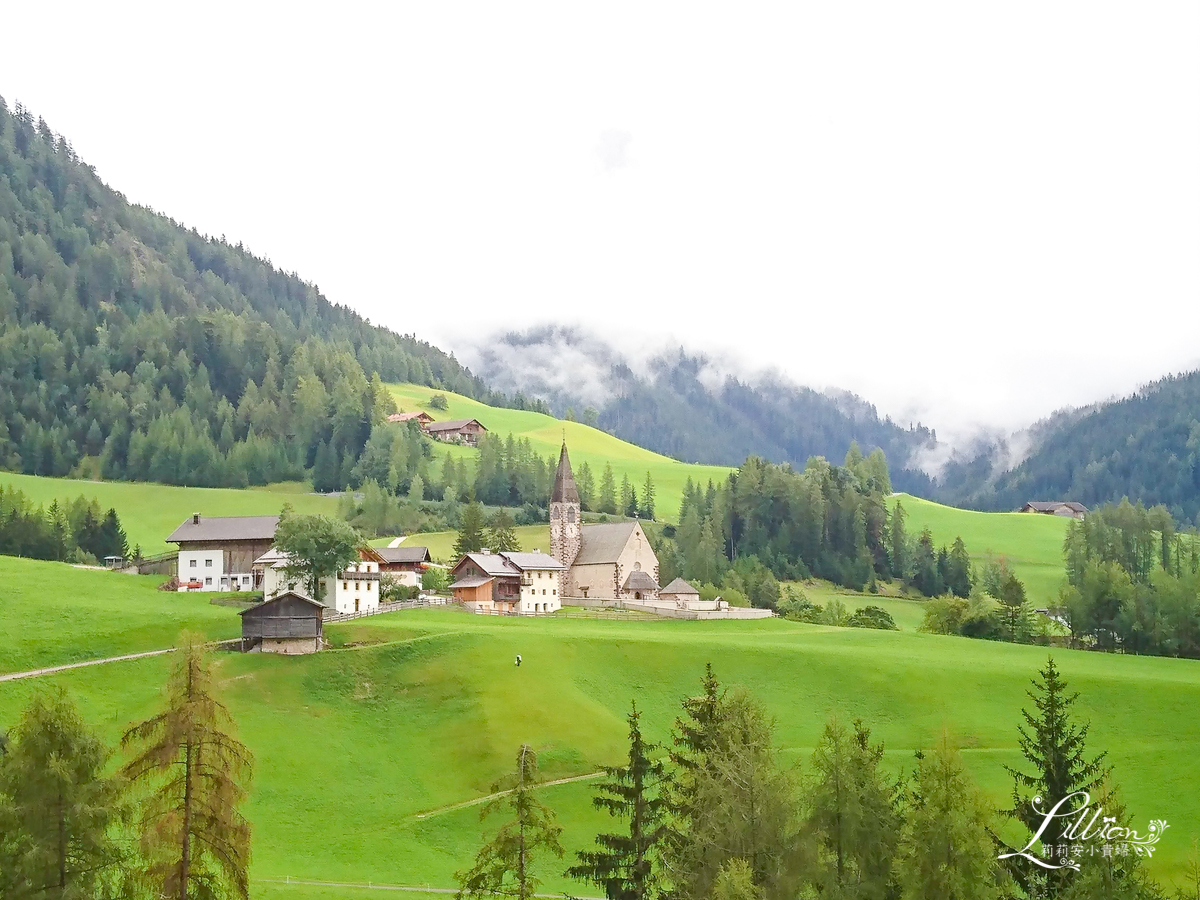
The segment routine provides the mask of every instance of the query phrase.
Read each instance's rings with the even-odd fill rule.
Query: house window
[[[356,581],[355,586],[355,590],[357,591],[361,590],[361,582]]]
[[[195,559],[190,559],[189,562],[189,568],[193,568],[197,567],[197,560]]]
[[[544,587],[542,590],[542,595],[544,595],[546,594],[546,590]]]
[[[205,578],[205,583],[206,585],[210,585],[212,584],[212,580],[211,576]]]
[[[557,592],[556,588],[551,591],[552,595],[556,596]]]
[[[344,591],[348,590],[348,584],[347,582],[343,582],[343,589]]]
[[[242,583],[245,584],[249,584],[250,582],[250,576],[248,575],[243,575],[242,578]]]
[[[206,559],[205,562],[205,566],[207,567],[211,567],[212,565],[212,559]]]
[[[366,588],[367,592],[368,591],[372,590],[372,583],[368,581]]]

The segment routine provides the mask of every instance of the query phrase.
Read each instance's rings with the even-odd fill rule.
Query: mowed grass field
[[[655,484],[657,518],[673,521],[677,519],[684,486],[689,477],[703,486],[710,480],[720,484],[732,470],[728,467],[683,463],[631,444],[595,428],[576,422],[568,422],[540,413],[491,407],[461,395],[412,384],[394,384],[388,386],[403,411],[425,410],[439,421],[476,418],[494,435],[504,438],[510,433],[517,439],[528,438],[533,449],[543,457],[552,456],[556,459],[565,436],[574,471],[577,477],[581,465],[586,461],[594,473],[597,491],[605,464],[611,462],[618,490],[625,474],[640,492],[649,471]],[[451,453],[473,459],[478,451],[445,444],[437,444],[437,454]],[[429,398],[437,392],[447,398],[448,410],[438,410],[428,407]]]
[[[913,750],[931,745],[945,728],[960,742],[974,775],[999,806],[1010,787],[1001,764],[1019,764],[1015,732],[1029,679],[1046,658],[1046,649],[918,634],[809,626],[775,619],[749,622],[685,622],[655,619],[491,618],[446,609],[395,613],[329,627],[335,643],[358,645],[306,657],[219,653],[215,658],[220,687],[257,762],[248,814],[254,825],[254,877],[453,887],[454,872],[468,865],[480,839],[477,806],[450,808],[483,796],[508,769],[521,742],[538,748],[545,780],[585,776],[620,760],[625,749],[625,712],[636,698],[650,739],[665,741],[681,698],[695,693],[705,662],[712,662],[723,682],[750,687],[778,721],[777,742],[804,771],[827,717],[862,718],[888,747],[887,763],[896,773],[911,766]],[[1200,834],[1200,797],[1191,789],[1200,778],[1200,662],[1055,650],[1054,655],[1079,696],[1078,714],[1091,721],[1090,747],[1108,750],[1135,827],[1153,816],[1172,823],[1150,866],[1161,878],[1180,872],[1192,835]],[[33,691],[65,688],[109,741],[158,708],[171,657],[155,657],[0,684],[0,727],[10,727]],[[62,593],[96,595],[68,626],[84,635],[108,614],[120,616],[127,634],[154,626],[164,610],[108,590],[122,576],[84,571],[79,582],[63,582]],[[543,789],[544,800],[557,811],[569,852],[586,846],[607,821],[589,805],[594,782],[582,780]],[[348,889],[284,886],[256,880],[255,897],[349,897]],[[15,615],[0,633],[0,648],[12,659],[28,635]],[[560,877],[566,862],[542,867],[546,890],[595,894]],[[214,632],[238,617],[231,607],[212,607]],[[38,661],[50,665],[74,643],[65,641]],[[55,573],[45,572],[44,585],[60,591]]]
[[[57,499],[60,504],[83,496],[96,498],[102,509],[115,508],[127,535],[130,551],[138,544],[147,556],[177,549],[175,545],[166,543],[164,539],[195,511],[210,516],[277,515],[286,503],[299,513],[337,514],[337,498],[311,494],[308,483],[285,483],[256,488],[228,489],[186,487],[137,482],[98,482],[0,472],[0,484],[19,489],[36,504],[48,505]]]
[[[978,570],[989,554],[1005,557],[1014,572],[1025,585],[1028,597],[1036,608],[1054,603],[1065,577],[1062,548],[1069,521],[1061,517],[1036,514],[982,512],[958,509],[906,494],[892,497],[892,503],[900,501],[907,516],[906,528],[910,538],[929,528],[938,547],[951,545],[957,536],[961,536]]]

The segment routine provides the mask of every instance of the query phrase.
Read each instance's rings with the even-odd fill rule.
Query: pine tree
[[[336,451],[326,442],[322,440],[317,449],[312,474],[313,490],[318,493],[327,493],[340,489],[340,473]]]
[[[460,528],[454,547],[454,553],[456,557],[460,557],[467,553],[480,551],[484,547],[485,531],[483,506],[477,501],[471,501],[463,511]]]
[[[226,890],[245,900],[249,897],[250,826],[238,809],[246,798],[252,765],[251,752],[232,735],[233,722],[226,707],[215,698],[210,659],[199,636],[185,634],[179,650],[179,661],[169,681],[166,710],[127,731],[122,744],[135,749],[134,758],[125,766],[124,775],[145,792],[140,814],[141,846],[145,880],[158,895],[176,900],[194,900],[223,896]]]
[[[514,552],[520,549],[512,518],[501,508],[492,517],[486,532],[486,538],[489,549],[493,552]]]
[[[125,532],[122,528],[115,509],[110,508],[99,526],[97,542],[98,558],[102,559],[109,556],[115,556],[125,560],[128,554],[128,546]]]
[[[619,510],[622,515],[633,517],[632,516],[636,515],[637,504],[635,492],[627,474],[623,478],[620,490],[619,506]]]
[[[610,463],[606,463],[601,479],[598,502],[598,511],[610,515],[617,513],[617,500],[613,470]]]
[[[53,697],[34,695],[12,736],[14,743],[0,758],[0,896],[14,900],[26,898],[83,898],[95,896],[99,883],[119,861],[118,847],[108,831],[120,816],[120,782],[105,772],[110,750],[84,724],[75,706],[61,694]]]
[[[920,755],[913,781],[913,802],[905,827],[905,852],[900,866],[905,900],[927,900],[934,897],[944,900],[997,900],[1003,895],[1000,887],[1001,875],[991,834],[991,814],[982,796],[966,772],[961,755],[944,735],[931,753]]]
[[[892,511],[890,526],[891,549],[890,558],[891,571],[893,576],[902,580],[907,579],[909,572],[909,562],[905,529],[906,513],[898,500]]]
[[[1023,642],[1029,640],[1030,624],[1030,611],[1025,592],[1024,586],[1014,574],[1006,574],[1001,582],[999,597],[1006,639],[1017,642]]]
[[[646,477],[639,506],[639,516],[652,522],[655,518],[655,490],[651,474],[648,470]]]
[[[582,509],[589,512],[595,508],[595,486],[593,473],[589,464],[585,461],[581,466],[576,480]]]
[[[643,740],[639,720],[640,716],[634,704],[628,717],[630,746],[628,766],[605,768],[609,779],[598,786],[600,793],[592,801],[596,808],[628,821],[628,833],[599,833],[595,839],[601,850],[578,852],[580,863],[567,871],[568,876],[602,886],[608,900],[652,900],[658,893],[657,857],[666,834],[666,801],[662,793],[666,775],[664,763],[650,759],[658,747]]]
[[[556,824],[553,812],[538,801],[534,794],[537,759],[535,751],[527,745],[522,745],[517,754],[515,773],[507,780],[508,789],[483,807],[481,820],[504,808],[511,810],[512,816],[478,852],[473,867],[456,875],[460,888],[456,895],[457,900],[499,895],[525,900],[531,900],[540,882],[532,873],[540,854],[549,853],[561,858],[564,852],[560,842],[561,828]],[[497,784],[494,789],[501,791],[506,785]]]
[[[1014,780],[1012,806],[1005,814],[1025,826],[1032,838],[1046,818],[1035,810],[1034,798],[1040,798],[1038,806],[1045,811],[1077,791],[1086,791],[1094,800],[1112,770],[1105,764],[1106,752],[1089,758],[1085,749],[1089,725],[1073,722],[1071,709],[1079,694],[1068,692],[1068,686],[1051,656],[1026,694],[1033,703],[1033,710],[1023,709],[1022,714],[1026,724],[1018,727],[1018,742],[1023,755],[1032,767],[1031,774],[1005,766]],[[1040,887],[1046,897],[1058,897],[1069,884],[1074,874],[1070,868],[1038,872],[1018,855],[1008,861],[1010,874],[1027,894]],[[1067,843],[1063,835],[1070,826],[1070,820],[1059,818],[1051,821],[1041,838],[1043,846]],[[1023,848],[1029,837],[1020,843]]]

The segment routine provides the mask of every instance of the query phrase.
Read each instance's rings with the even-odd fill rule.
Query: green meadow
[[[337,514],[337,499],[313,494],[308,483],[283,483],[256,488],[240,489],[185,487],[153,483],[88,481],[0,472],[0,485],[21,490],[36,504],[48,506],[56,499],[61,503],[83,496],[96,499],[103,509],[116,508],[126,533],[131,551],[138,544],[147,556],[174,550],[176,545],[166,543],[165,538],[195,511],[212,516],[277,515],[286,503],[301,513]]]
[[[906,528],[910,537],[917,536],[925,527],[931,531],[936,546],[951,545],[956,537],[961,536],[978,570],[989,555],[1005,558],[1014,572],[1025,585],[1029,599],[1036,608],[1054,603],[1065,577],[1062,547],[1070,521],[1061,517],[1026,513],[1000,513],[965,510],[947,506],[906,494],[897,494],[891,500],[901,502],[907,515]]]
[[[712,661],[724,683],[746,685],[778,720],[777,743],[803,771],[827,717],[862,718],[887,746],[889,765],[898,772],[910,766],[914,750],[931,745],[946,728],[962,746],[975,776],[999,806],[1010,787],[1001,765],[1019,763],[1015,732],[1028,680],[1046,657],[1046,649],[915,633],[872,631],[811,626],[776,619],[747,622],[684,622],[644,617],[507,619],[444,609],[394,613],[329,627],[329,637],[344,648],[296,658],[224,652],[215,655],[219,681],[257,765],[248,813],[254,826],[254,877],[450,887],[479,844],[478,806],[458,806],[486,795],[524,741],[538,748],[545,780],[585,776],[622,759],[628,703],[636,698],[651,739],[665,741],[681,698],[695,692],[704,664]],[[1160,878],[1179,873],[1194,834],[1200,834],[1200,799],[1191,789],[1200,777],[1200,662],[1054,650],[1071,687],[1080,692],[1079,714],[1091,722],[1090,747],[1108,750],[1135,827],[1153,816],[1172,823],[1151,865]],[[105,652],[156,648],[177,626],[200,627],[217,637],[237,630],[236,610],[174,595],[151,597],[141,579],[50,564],[25,564],[47,594],[62,594],[53,630],[75,636],[52,641],[33,623],[35,596],[26,595],[5,615],[0,658],[41,666],[78,659],[77,643]],[[33,691],[64,688],[110,741],[157,708],[171,657],[157,657],[74,670],[36,679],[0,683],[0,727],[10,726]],[[586,846],[605,821],[590,807],[591,780],[544,788],[544,799],[558,812],[569,852]],[[348,896],[347,890],[254,882],[257,898]],[[544,867],[545,890],[589,892],[563,879],[559,864]]]
[[[556,459],[565,437],[576,476],[585,461],[594,472],[598,491],[600,477],[606,463],[611,463],[618,488],[624,475],[640,490],[649,471],[655,484],[657,518],[674,521],[677,517],[685,483],[689,477],[704,486],[710,480],[719,483],[733,470],[729,467],[694,464],[677,461],[621,440],[605,432],[578,422],[568,422],[535,412],[491,407],[461,395],[412,384],[394,384],[388,386],[402,411],[424,410],[440,421],[476,418],[492,433],[503,438],[510,433],[517,439],[528,438],[533,449],[543,457],[553,455]],[[449,453],[473,459],[478,451],[446,444],[437,444],[439,454]],[[437,392],[447,398],[447,410],[429,408],[429,398]]]

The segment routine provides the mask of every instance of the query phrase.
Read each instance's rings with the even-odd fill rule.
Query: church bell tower
[[[581,501],[571,468],[566,445],[564,440],[554,481],[550,503],[550,541],[551,555],[568,569],[560,576],[559,597],[564,596],[569,579],[569,571],[581,549],[582,535]]]

